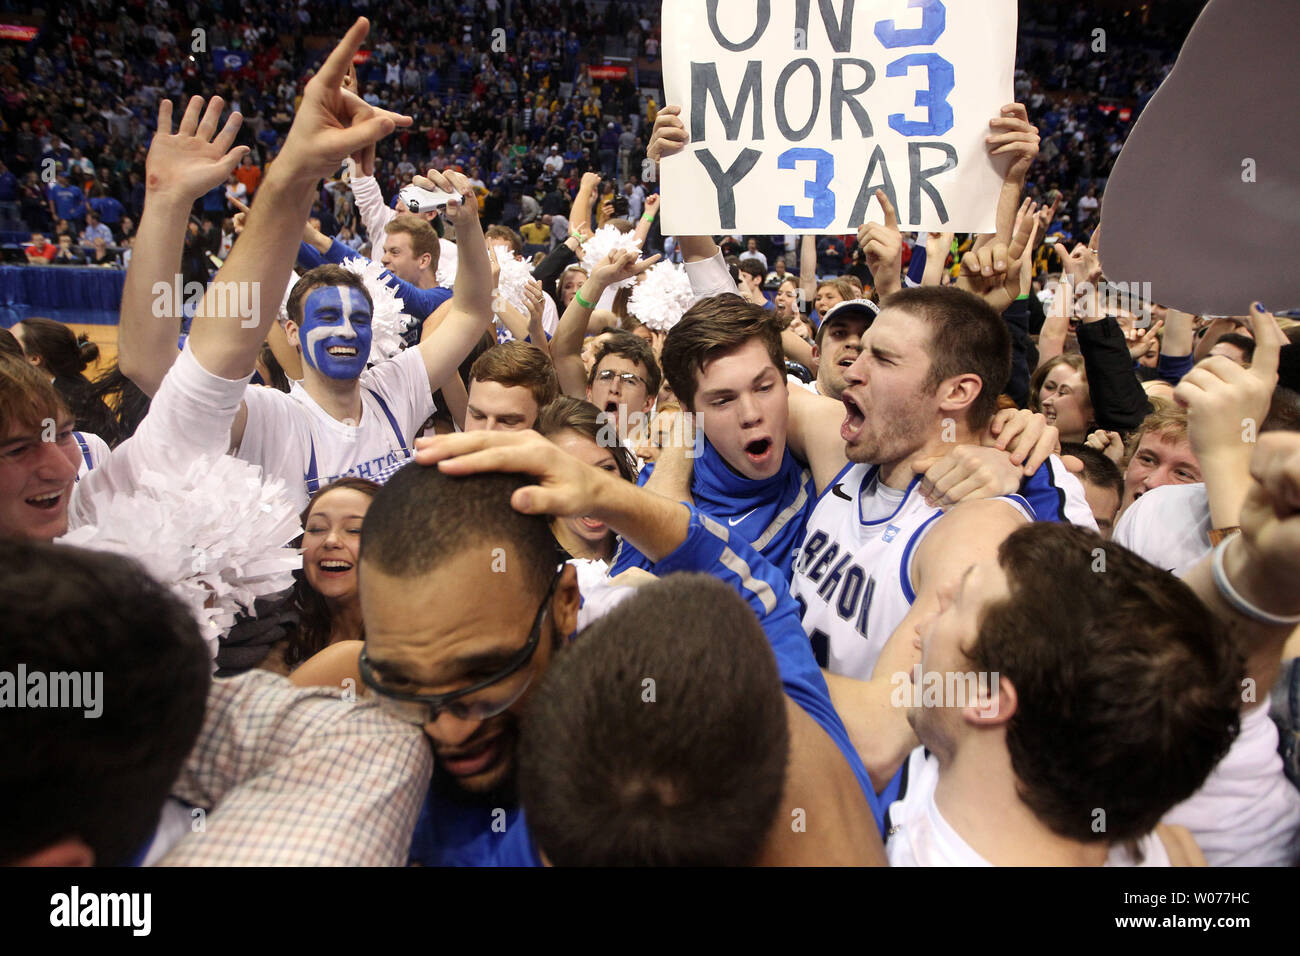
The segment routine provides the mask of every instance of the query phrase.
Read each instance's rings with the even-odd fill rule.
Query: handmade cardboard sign
[[[881,188],[896,207],[902,229],[993,232],[1004,159],[991,160],[985,146],[989,120],[1011,101],[1018,10],[1013,0],[664,0],[662,14],[665,93],[670,104],[680,105],[690,144],[661,164],[665,232],[681,235],[736,233],[852,233],[864,222],[884,219],[874,191]]]
[[[1293,71],[1295,38],[1300,35],[1300,5],[1291,0],[1212,0],[1196,21],[1171,72],[1138,119],[1114,165],[1103,195],[1099,256],[1108,280],[1147,284],[1152,300],[1191,313],[1244,315],[1254,299],[1277,311],[1300,305],[1293,247],[1300,224],[1300,147],[1300,90],[1287,78]]]

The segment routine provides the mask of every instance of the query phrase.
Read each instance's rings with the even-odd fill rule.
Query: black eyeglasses
[[[505,694],[487,694],[475,700],[464,700],[498,684],[517,672],[530,661],[540,642],[543,621],[553,594],[564,569],[564,565],[560,564],[537,611],[526,643],[496,674],[460,690],[443,694],[414,694],[398,692],[385,687],[375,673],[365,647],[360,653],[359,670],[363,683],[378,695],[380,706],[392,716],[405,722],[420,726],[435,722],[445,709],[459,720],[481,721],[501,714],[517,702],[531,683],[532,675],[513,691]]]
[[[595,377],[597,381],[607,383],[612,382],[617,375],[625,386],[646,385],[646,381],[634,373],[628,372],[619,372],[609,369],[599,371]]]

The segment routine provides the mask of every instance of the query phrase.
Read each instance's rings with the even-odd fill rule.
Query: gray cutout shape
[[[1300,231],[1300,89],[1295,80],[1295,51],[1300,44],[1300,0],[1212,0],[1195,23],[1171,72],[1140,116],[1116,161],[1103,196],[1099,253],[1108,280],[1133,283],[1148,282],[1155,302],[1197,314],[1245,314],[1251,301],[1258,300],[1274,311],[1300,306],[1295,243]],[[1254,159],[1254,182],[1243,181],[1243,162]]]

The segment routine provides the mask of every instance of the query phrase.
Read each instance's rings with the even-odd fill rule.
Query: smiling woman
[[[357,571],[361,525],[379,485],[361,478],[343,478],[318,491],[311,499],[302,516],[304,531],[302,539],[303,567],[282,606],[296,618],[296,625],[285,640],[273,650],[261,667],[286,673],[325,647],[340,641],[362,639],[364,635],[358,591]]]

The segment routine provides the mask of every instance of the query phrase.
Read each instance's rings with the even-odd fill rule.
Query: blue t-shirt
[[[687,539],[671,554],[649,568],[658,577],[678,572],[706,572],[733,586],[758,617],[774,654],[785,693],[825,730],[849,764],[883,836],[885,798],[892,799],[890,787],[878,798],[863,764],[831,702],[828,688],[801,624],[798,604],[790,594],[786,577],[723,524],[692,508]],[[492,829],[492,809],[478,807],[472,813],[445,800],[439,802],[431,791],[414,832],[411,860],[429,865],[538,866],[541,862],[521,809],[504,807],[504,828]]]
[[[58,218],[73,220],[82,218],[85,213],[85,196],[81,189],[70,186],[56,185],[49,190],[49,195],[54,204]]]
[[[798,462],[787,447],[779,471],[770,478],[757,480],[746,478],[732,469],[707,439],[701,436],[702,449],[694,462],[691,492],[696,507],[705,514],[727,524],[745,541],[749,543],[789,581],[792,573],[793,553],[802,543],[807,519],[816,496],[810,471]],[[629,543],[623,543],[614,557],[610,573],[614,575],[633,567],[648,568],[651,562]],[[654,467],[647,464],[637,482],[644,485]]]

